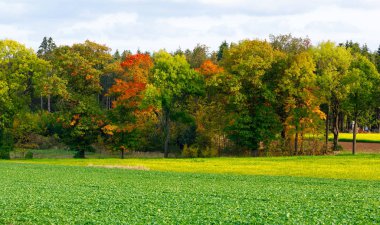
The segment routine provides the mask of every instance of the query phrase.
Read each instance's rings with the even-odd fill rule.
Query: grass
[[[11,152],[11,158],[21,159],[24,158],[25,153],[29,151],[33,153],[33,158],[45,158],[49,159],[60,158],[71,158],[75,155],[76,151],[71,150],[55,149],[15,149],[15,150]],[[91,158],[109,158],[113,157],[114,158],[120,156],[117,152],[112,154],[108,152],[106,153],[90,152],[86,152],[86,157]]]
[[[356,140],[357,142],[372,143],[380,143],[380,133],[361,133],[356,135]],[[339,133],[339,141],[346,142],[352,142],[352,134],[350,133]],[[333,136],[331,134],[329,137],[329,140],[332,140]]]
[[[380,133],[358,133],[357,136],[357,142],[370,143],[380,143]],[[351,133],[339,133],[339,141],[344,142],[352,142],[352,138],[353,134]],[[324,140],[324,134],[318,134],[320,135],[316,135],[316,138],[319,138],[320,140]],[[310,139],[314,138],[314,136],[310,134],[305,135],[305,137],[309,139]],[[333,139],[333,135],[331,132],[329,135],[329,141],[332,141]]]
[[[22,163],[77,166],[90,166],[115,167],[150,170],[166,172],[206,173],[226,174],[247,175],[295,176],[300,177],[328,178],[339,179],[374,180],[380,180],[380,154],[374,155],[365,154],[353,156],[351,155],[329,156],[290,157],[256,158],[215,158],[193,159],[132,159],[47,159],[17,160],[12,162]]]
[[[357,136],[357,142],[370,143],[380,143],[380,133],[358,133]],[[339,141],[344,142],[352,142],[352,138],[353,134],[351,133],[339,133]],[[329,140],[331,141],[333,140],[333,136],[331,133],[329,136]]]
[[[267,175],[243,175],[219,173],[220,166],[231,167],[234,174],[253,169],[268,171],[269,166],[277,166],[276,173],[280,173],[278,169],[283,164],[287,165],[288,170],[292,170],[291,166],[314,164],[317,169],[319,164],[334,163],[342,170],[350,171],[344,167],[357,160],[365,167],[366,162],[376,170],[379,166],[379,157],[362,156],[356,157],[339,156],[333,157],[278,158],[269,160],[257,159],[157,160],[135,160],[136,164],[146,163],[145,166],[152,166],[151,170],[171,170],[166,168],[171,167],[188,173],[116,169],[80,166],[69,166],[56,164],[85,165],[86,160],[52,160],[50,165],[41,164],[50,162],[38,160],[22,161],[35,164],[17,163],[18,161],[0,161],[1,184],[0,189],[0,224],[380,224],[380,183],[377,176],[371,180],[365,172],[361,177],[365,180],[350,180],[285,176],[273,176],[269,171]],[[121,163],[121,161],[87,160],[89,162],[102,164]],[[189,164],[196,172],[190,172]],[[251,163],[259,167],[251,168]],[[124,161],[128,164],[134,161]],[[210,168],[215,164],[217,168]],[[329,168],[336,168],[333,164]],[[342,177],[346,178],[345,171]],[[308,174],[313,176],[313,171]]]

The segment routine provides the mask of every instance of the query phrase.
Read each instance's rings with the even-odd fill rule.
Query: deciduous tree
[[[182,107],[187,97],[201,94],[203,91],[203,79],[197,72],[190,68],[190,66],[187,62],[185,56],[181,55],[177,55],[173,56],[162,50],[155,53],[153,57],[154,61],[153,73],[150,80],[151,84],[146,92],[147,102],[151,101],[151,104],[156,105],[157,109],[156,113],[160,119],[161,125],[164,135],[164,152],[165,157],[168,157],[169,151],[168,147],[169,147],[171,121],[176,118],[182,113]]]
[[[313,49],[313,53],[316,64],[316,70],[318,86],[321,88],[321,97],[328,106],[329,111],[331,110],[333,120],[333,124],[332,128],[334,136],[333,141],[333,150],[337,150],[338,146],[339,126],[338,127],[339,115],[342,109],[342,103],[346,98],[349,92],[349,84],[350,80],[348,79],[349,71],[352,59],[351,53],[343,47],[339,47],[331,42],[323,42]],[[327,111],[327,120],[329,117]],[[328,134],[326,134],[327,139]]]

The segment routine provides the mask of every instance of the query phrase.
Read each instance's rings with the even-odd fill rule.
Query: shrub
[[[189,148],[187,145],[188,144],[185,144],[182,152],[182,156],[185,157],[193,158],[198,157],[198,148],[190,146]]]
[[[1,149],[0,152],[0,159],[10,159],[10,155],[9,151]]]
[[[214,157],[218,156],[218,152],[217,149],[209,147],[204,148],[206,149],[201,150],[200,155],[202,157]]]
[[[336,151],[343,151],[344,150],[342,145],[337,144],[339,145],[337,146]]]
[[[14,140],[13,135],[11,131],[7,129],[3,130],[0,130],[0,159],[10,159],[10,151],[12,151],[14,146]]]
[[[33,159],[33,152],[32,151],[28,151],[27,153],[26,151],[25,158],[26,159]]]

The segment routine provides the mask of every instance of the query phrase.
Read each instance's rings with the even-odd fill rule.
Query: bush
[[[342,145],[339,145],[338,143],[336,151],[343,151],[344,150]]]
[[[27,153],[26,151],[25,158],[26,159],[33,159],[33,152],[32,151],[28,151]]]
[[[201,150],[200,155],[202,157],[214,157],[218,156],[218,152],[217,149],[212,148],[208,147],[204,148],[206,149]]]
[[[12,151],[14,146],[14,140],[13,135],[11,131],[7,129],[3,130],[0,130],[0,159],[10,159],[10,151]]]
[[[0,152],[0,159],[10,159],[10,152],[6,150],[1,149]]]
[[[182,156],[185,157],[193,158],[200,157],[214,157],[218,156],[218,152],[217,150],[213,148],[207,147],[204,149],[200,149],[194,145],[193,145],[189,147],[185,144],[182,152]]]
[[[194,158],[198,157],[198,148],[190,146],[189,148],[187,145],[188,144],[185,144],[182,152],[182,156],[185,157]]]

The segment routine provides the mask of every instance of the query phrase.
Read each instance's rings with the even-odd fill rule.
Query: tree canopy
[[[364,45],[350,41],[338,44],[329,41],[313,46],[309,38],[300,38],[287,35],[271,35],[269,40],[247,39],[234,43],[223,42],[215,51],[201,44],[184,51],[180,49],[173,53],[162,50],[157,52],[133,53],[128,50],[117,50],[113,53],[108,46],[90,41],[70,45],[57,46],[51,37],[44,37],[37,53],[14,40],[0,40],[0,157],[7,158],[14,145],[38,147],[33,137],[52,137],[69,148],[77,151],[76,157],[85,157],[85,152],[100,149],[119,152],[123,155],[129,151],[162,151],[165,157],[173,156],[202,157],[221,155],[295,155],[322,154],[339,149],[338,137],[341,131],[353,132],[354,139],[359,126],[378,132],[380,121],[380,98],[379,51],[372,52]],[[328,135],[331,131],[334,136],[332,147],[328,146]],[[325,134],[325,142],[320,138]],[[350,126],[354,120],[355,127]]]

